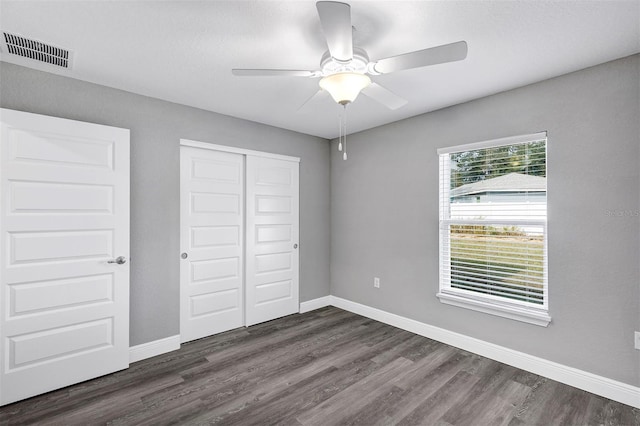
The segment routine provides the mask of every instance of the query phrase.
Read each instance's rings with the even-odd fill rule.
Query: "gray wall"
[[[633,331],[640,330],[640,272],[639,268],[640,150],[640,56],[637,55],[349,136],[349,161],[342,162],[332,142],[331,251],[331,291],[333,295],[637,386],[640,385],[640,352],[634,349]],[[551,325],[545,328],[442,304],[436,297],[438,286],[438,165],[437,148],[548,130],[548,240]],[[373,276],[381,277],[381,289],[373,289]],[[606,212],[624,212],[620,218]]]
[[[179,139],[183,138],[300,157],[300,300],[305,301],[329,295],[329,284],[330,172],[329,144],[326,140],[155,99],[5,63],[0,63],[0,105],[5,108],[131,129],[131,344],[135,345],[178,334],[179,326]]]
[[[331,294],[627,383],[640,385],[640,352],[633,349],[633,330],[640,330],[640,217],[632,215],[614,216],[606,213],[640,210],[640,93],[640,59],[639,55],[349,136],[349,161],[342,162],[333,143],[331,154],[324,140],[0,62],[0,103],[2,107],[131,129],[132,267],[131,343],[135,345],[178,333],[179,172],[178,139],[185,138],[301,157],[301,301]],[[441,304],[435,296],[438,286],[438,166],[436,148],[543,130],[549,130],[549,277],[552,324],[544,328]],[[382,277],[381,289],[373,290],[373,276]]]

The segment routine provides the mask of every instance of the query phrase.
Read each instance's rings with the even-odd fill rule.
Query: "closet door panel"
[[[242,326],[244,322],[243,307],[244,169],[244,156],[237,154],[182,146],[181,151],[181,334],[182,343]]]
[[[246,326],[251,325],[299,312],[299,256],[298,252],[299,224],[299,163],[291,161],[253,156],[247,156],[246,188],[247,192],[246,203],[246,307]]]

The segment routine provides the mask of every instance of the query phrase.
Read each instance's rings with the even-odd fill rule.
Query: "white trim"
[[[129,350],[129,362],[132,363],[176,350],[180,349],[180,335],[175,335],[169,337],[153,341],[130,347]]]
[[[466,297],[442,291],[436,294],[442,303],[486,313],[540,326],[547,327],[552,318],[546,313],[541,311],[536,311],[525,306],[509,306],[502,304],[498,301],[483,301],[478,298]]]
[[[330,296],[333,306],[421,335],[477,354],[557,381],[613,400],[633,407],[640,408],[640,387],[634,386],[548,360],[447,330],[354,302],[334,296]]]
[[[299,303],[300,307],[299,312],[304,313],[325,307],[331,305],[332,300],[331,296],[326,296]]]
[[[482,219],[441,219],[440,222],[442,226],[462,224],[476,225],[518,225],[522,226],[526,225],[537,226],[547,226],[547,219],[533,219],[511,220],[498,219],[494,220]],[[473,202],[468,204],[474,204]]]
[[[450,173],[452,169],[450,154],[454,152],[465,152],[502,146],[510,146],[535,141],[547,141],[547,131],[534,134],[521,135],[457,146],[438,149],[440,169],[439,188],[439,227],[439,292],[437,296],[442,303],[532,324],[547,327],[551,320],[548,310],[547,234],[546,219],[546,203],[528,204],[513,216],[505,215],[509,220],[467,219],[454,219],[453,205],[450,201]],[[521,301],[513,299],[501,291],[503,287],[493,272],[483,275],[485,287],[498,290],[492,295],[473,293],[471,288],[464,290],[453,287],[454,275],[466,284],[470,268],[468,259],[462,261],[464,272],[454,271],[452,230],[448,229],[453,225],[470,225],[502,224],[502,221],[509,225],[517,225],[521,227],[534,226],[542,226],[543,246],[542,297],[543,301],[542,305],[527,302],[525,298]],[[545,217],[541,219],[531,219],[528,213],[533,206],[544,205]],[[537,281],[527,275],[519,287],[523,291],[533,283],[527,280]],[[499,206],[504,203],[494,203]]]
[[[213,150],[239,154],[256,156],[260,157],[276,159],[288,161],[300,162],[300,157],[289,156],[258,151],[234,147],[190,140],[186,139],[180,139],[180,145],[183,146]]]
[[[490,140],[441,148],[437,149],[438,155],[448,154],[457,152],[482,149],[514,144],[532,142],[548,138],[547,137],[547,131],[537,133],[513,136]]]

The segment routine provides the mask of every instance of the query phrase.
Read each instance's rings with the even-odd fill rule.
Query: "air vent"
[[[65,49],[10,33],[3,32],[3,46],[9,54],[18,56],[57,66],[67,69],[71,66],[71,52]]]

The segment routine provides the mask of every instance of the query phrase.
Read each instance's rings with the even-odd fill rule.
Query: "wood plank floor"
[[[202,424],[249,425],[462,425],[640,425],[640,410],[535,375],[336,308],[330,307],[299,315],[294,315],[248,328],[242,328],[183,345],[180,350],[132,364],[129,369],[0,408],[0,424],[83,425],[103,424],[124,425]]]

